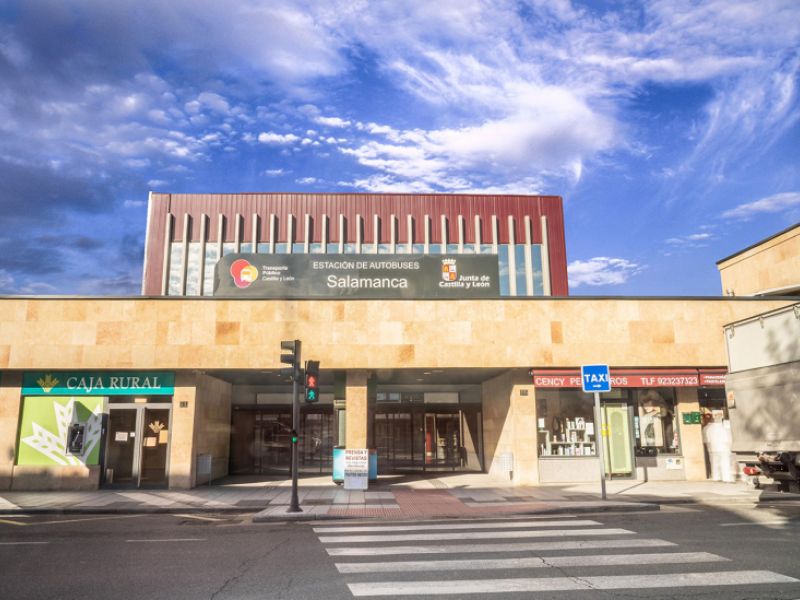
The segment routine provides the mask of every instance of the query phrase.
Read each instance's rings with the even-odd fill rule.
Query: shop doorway
[[[633,412],[631,406],[626,403],[616,403],[606,402],[601,405],[602,417],[602,422],[607,434],[604,438],[604,460],[607,477],[611,479],[626,479],[635,477],[634,460],[634,441],[632,432]]]
[[[103,487],[139,488],[150,487],[166,487],[168,480],[168,467],[169,441],[171,426],[171,405],[167,404],[118,404],[109,406],[105,437],[105,445],[102,464]]]

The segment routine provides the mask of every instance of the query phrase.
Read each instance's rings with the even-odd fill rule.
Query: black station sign
[[[314,254],[228,254],[218,262],[215,269],[214,297],[292,298],[342,297],[387,299],[394,298],[416,299],[433,298],[499,298],[499,276],[497,255],[390,255]]]

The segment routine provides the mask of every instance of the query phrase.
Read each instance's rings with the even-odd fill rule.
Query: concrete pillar
[[[684,458],[684,467],[687,481],[701,481],[707,479],[706,470],[704,448],[702,436],[702,426],[698,424],[683,424],[681,414],[689,412],[695,412],[700,410],[697,392],[697,388],[677,388],[677,420],[680,431],[681,450]]]
[[[484,438],[484,447],[486,470],[491,476],[506,481],[512,481],[514,485],[528,485],[538,483],[537,431],[534,387],[526,370],[512,370],[484,383],[482,387],[483,398]],[[513,458],[513,469],[509,475],[503,457],[510,453]]]
[[[514,435],[513,440],[514,467],[513,476],[514,485],[528,485],[538,483],[537,429],[536,416],[535,389],[529,376],[525,373],[516,372],[510,396],[510,413],[512,418]]]
[[[172,419],[169,455],[169,489],[189,489],[195,486],[195,427],[197,408],[197,376],[193,373],[179,373],[175,377],[175,387],[173,399]]]
[[[346,447],[351,449],[368,448],[369,432],[369,413],[368,390],[367,384],[369,376],[369,372],[365,370],[348,370],[346,374]]]
[[[11,489],[14,463],[16,456],[16,444],[21,405],[21,389],[22,377],[20,373],[3,372],[2,377],[2,387],[0,387],[0,489],[6,490]]]

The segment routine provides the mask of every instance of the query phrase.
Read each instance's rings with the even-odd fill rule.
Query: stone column
[[[367,384],[369,372],[365,370],[348,370],[346,374],[346,447],[350,449],[368,448],[368,440],[369,422],[368,415],[368,393]]]
[[[193,373],[179,373],[175,377],[175,386],[172,411],[172,430],[170,439],[169,460],[169,489],[189,489],[194,487],[196,479],[195,468],[195,428],[197,408],[197,376]]]
[[[695,412],[700,410],[697,394],[697,388],[677,388],[677,421],[680,432],[681,449],[684,460],[685,475],[688,481],[702,481],[707,480],[703,439],[702,438],[702,426],[698,424],[682,424],[682,413]]]
[[[22,377],[20,373],[3,372],[0,390],[0,489],[11,490],[13,469],[16,456],[16,444],[21,405],[21,387]]]
[[[530,377],[525,373],[515,373],[514,380],[510,396],[510,413],[513,424],[513,446],[514,462],[513,481],[514,485],[528,485],[538,483],[539,478],[538,473],[537,436],[535,390]]]

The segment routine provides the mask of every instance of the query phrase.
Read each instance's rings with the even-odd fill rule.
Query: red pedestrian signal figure
[[[319,361],[307,361],[305,371],[305,400],[308,402],[317,402],[319,398]]]

